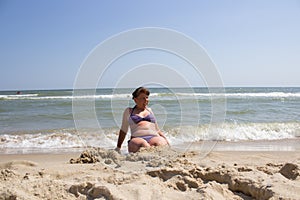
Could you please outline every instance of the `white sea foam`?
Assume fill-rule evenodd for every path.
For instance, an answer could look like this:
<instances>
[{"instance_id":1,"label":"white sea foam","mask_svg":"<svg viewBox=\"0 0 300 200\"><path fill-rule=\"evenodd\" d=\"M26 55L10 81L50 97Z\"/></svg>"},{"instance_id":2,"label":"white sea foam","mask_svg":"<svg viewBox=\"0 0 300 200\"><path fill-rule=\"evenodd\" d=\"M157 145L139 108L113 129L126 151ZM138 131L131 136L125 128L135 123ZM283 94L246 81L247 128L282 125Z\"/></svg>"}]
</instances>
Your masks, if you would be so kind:
<instances>
[{"instance_id":1,"label":"white sea foam","mask_svg":"<svg viewBox=\"0 0 300 200\"><path fill-rule=\"evenodd\" d=\"M6 134L0 136L0 148L74 148L82 146L82 143L77 136L70 133L47 133L41 134L43 133L39 133L37 134L13 134L15 135L8 134L10 135Z\"/></svg>"},{"instance_id":2,"label":"white sea foam","mask_svg":"<svg viewBox=\"0 0 300 200\"><path fill-rule=\"evenodd\" d=\"M227 97L261 97L265 98L263 97L269 98L267 97L274 98L285 98L294 97L298 98L300 97L300 93L292 93L276 92L271 92L269 93L229 93L224 95Z\"/></svg>"},{"instance_id":3,"label":"white sea foam","mask_svg":"<svg viewBox=\"0 0 300 200\"><path fill-rule=\"evenodd\" d=\"M29 94L27 95L0 95L0 99L9 100L19 100L17 99L24 100L42 100L61 99L129 99L130 97L131 96L127 94L123 94L105 95L90 95L70 96L38 96L38 94Z\"/></svg>"},{"instance_id":4,"label":"white sea foam","mask_svg":"<svg viewBox=\"0 0 300 200\"><path fill-rule=\"evenodd\" d=\"M300 123L247 123L241 124L229 123L225 123L222 125L216 126L204 125L197 127L182 127L174 129L167 130L167 134L170 139L172 143L177 144L184 142L195 142L203 140L208 140L231 141L238 141L267 140L271 140L288 139L295 138L300 136Z\"/></svg>"},{"instance_id":5,"label":"white sea foam","mask_svg":"<svg viewBox=\"0 0 300 200\"><path fill-rule=\"evenodd\" d=\"M231 141L248 140L271 140L284 139L295 138L299 134L300 128L300 124L298 123L248 123L246 124L225 124L222 129L218 129L218 139L223 140Z\"/></svg>"},{"instance_id":6,"label":"white sea foam","mask_svg":"<svg viewBox=\"0 0 300 200\"><path fill-rule=\"evenodd\" d=\"M204 140L235 141L271 140L290 139L295 138L300 136L300 123L253 123L241 124L227 123L219 127L213 127L208 125L204 125L197 127L178 127L164 130L165 134L172 145L178 145L190 142L196 142ZM99 147L112 148L116 145L118 129L109 129L98 132L93 131L91 132L87 131L78 133L67 131L56 131L52 133L14 134L8 134L0 135L0 149L12 148L13 149L31 148L40 149L81 148L88 146L94 146ZM123 146L127 147L127 142L124 142ZM130 134L128 134L128 140Z\"/></svg>"},{"instance_id":7,"label":"white sea foam","mask_svg":"<svg viewBox=\"0 0 300 200\"><path fill-rule=\"evenodd\" d=\"M230 98L300 98L300 93L294 93L274 92L267 93L226 93L222 94L218 93L152 93L150 96L155 99L172 99L199 98L225 98L223 97ZM79 95L57 96L39 96L39 94L23 94L21 95L0 95L0 99L9 100L27 99L30 100L38 100L61 99L131 99L131 94L113 94L91 95Z\"/></svg>"},{"instance_id":8,"label":"white sea foam","mask_svg":"<svg viewBox=\"0 0 300 200\"><path fill-rule=\"evenodd\" d=\"M27 99L33 98L38 96L38 94L18 94L14 95L0 95L0 99L9 99L13 100L18 99L25 99L29 98Z\"/></svg>"},{"instance_id":9,"label":"white sea foam","mask_svg":"<svg viewBox=\"0 0 300 200\"><path fill-rule=\"evenodd\" d=\"M275 92L271 92L267 93L222 93L224 94L220 93L179 93L173 94L180 97L180 96L184 96L203 97L220 97L237 98L252 98L250 97L259 98L257 97L266 98L287 98L291 97L300 98L300 93L293 93Z\"/></svg>"}]
</instances>

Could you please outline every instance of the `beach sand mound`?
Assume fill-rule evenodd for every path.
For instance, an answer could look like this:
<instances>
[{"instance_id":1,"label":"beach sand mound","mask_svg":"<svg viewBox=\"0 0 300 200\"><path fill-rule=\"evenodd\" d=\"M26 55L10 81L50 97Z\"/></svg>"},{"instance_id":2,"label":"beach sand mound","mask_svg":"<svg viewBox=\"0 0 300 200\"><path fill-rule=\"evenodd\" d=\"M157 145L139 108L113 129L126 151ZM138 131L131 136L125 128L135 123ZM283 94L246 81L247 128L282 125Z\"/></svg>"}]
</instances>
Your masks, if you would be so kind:
<instances>
[{"instance_id":1,"label":"beach sand mound","mask_svg":"<svg viewBox=\"0 0 300 200\"><path fill-rule=\"evenodd\" d=\"M300 199L299 163L288 160L286 155L280 157L275 153L269 155L257 154L245 155L234 152L221 152L211 153L204 159L200 158L199 153L194 151L184 152L179 152L169 148L159 148L151 147L132 154L121 155L113 150L108 150L100 148L91 148L81 153L78 158L62 161L56 159L55 155L47 155L48 160L34 160L34 155L28 156L35 161L25 160L0 162L0 199L102 199L230 199ZM299 159L299 154L293 154L295 160Z\"/></svg>"}]
</instances>

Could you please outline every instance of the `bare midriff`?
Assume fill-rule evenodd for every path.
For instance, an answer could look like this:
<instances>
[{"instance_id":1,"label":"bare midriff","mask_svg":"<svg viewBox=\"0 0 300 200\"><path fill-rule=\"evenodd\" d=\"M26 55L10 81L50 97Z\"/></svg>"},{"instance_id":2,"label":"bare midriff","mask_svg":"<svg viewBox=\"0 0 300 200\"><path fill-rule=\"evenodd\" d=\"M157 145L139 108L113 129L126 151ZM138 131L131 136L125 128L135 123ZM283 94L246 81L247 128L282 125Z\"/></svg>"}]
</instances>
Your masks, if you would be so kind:
<instances>
[{"instance_id":1,"label":"bare midriff","mask_svg":"<svg viewBox=\"0 0 300 200\"><path fill-rule=\"evenodd\" d=\"M158 134L156 128L155 123L153 123L146 121L142 121L137 124L131 123L130 122L131 133L131 137L149 136L152 135L157 136Z\"/></svg>"}]
</instances>

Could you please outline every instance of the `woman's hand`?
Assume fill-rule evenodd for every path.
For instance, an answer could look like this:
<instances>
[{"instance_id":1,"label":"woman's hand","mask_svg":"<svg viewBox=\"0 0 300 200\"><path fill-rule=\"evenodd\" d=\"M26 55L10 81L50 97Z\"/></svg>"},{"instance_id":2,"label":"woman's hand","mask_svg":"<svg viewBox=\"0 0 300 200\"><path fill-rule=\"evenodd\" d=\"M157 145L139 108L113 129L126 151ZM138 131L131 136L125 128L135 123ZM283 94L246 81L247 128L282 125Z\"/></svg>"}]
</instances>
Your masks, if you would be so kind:
<instances>
[{"instance_id":1,"label":"woman's hand","mask_svg":"<svg viewBox=\"0 0 300 200\"><path fill-rule=\"evenodd\" d=\"M165 139L168 145L169 147L170 145L170 144L166 137L165 136L161 131L158 131L158 134Z\"/></svg>"}]
</instances>

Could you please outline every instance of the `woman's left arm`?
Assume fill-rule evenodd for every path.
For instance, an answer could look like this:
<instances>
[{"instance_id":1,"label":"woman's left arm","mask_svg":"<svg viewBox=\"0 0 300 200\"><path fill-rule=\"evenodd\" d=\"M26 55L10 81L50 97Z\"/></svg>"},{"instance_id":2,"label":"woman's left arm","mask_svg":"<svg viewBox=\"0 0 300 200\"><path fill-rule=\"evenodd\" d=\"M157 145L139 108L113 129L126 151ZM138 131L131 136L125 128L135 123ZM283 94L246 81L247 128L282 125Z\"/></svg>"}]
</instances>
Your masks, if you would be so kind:
<instances>
[{"instance_id":1,"label":"woman's left arm","mask_svg":"<svg viewBox=\"0 0 300 200\"><path fill-rule=\"evenodd\" d=\"M165 139L168 145L170 146L170 144L168 140L165 136L162 131L158 129L158 134Z\"/></svg>"},{"instance_id":2,"label":"woman's left arm","mask_svg":"<svg viewBox=\"0 0 300 200\"><path fill-rule=\"evenodd\" d=\"M168 145L170 145L169 142L163 133L159 128L157 121L155 123L155 127L157 131L158 134L165 139ZM149 108L149 110L154 116L153 110L152 112L151 108Z\"/></svg>"}]
</instances>

